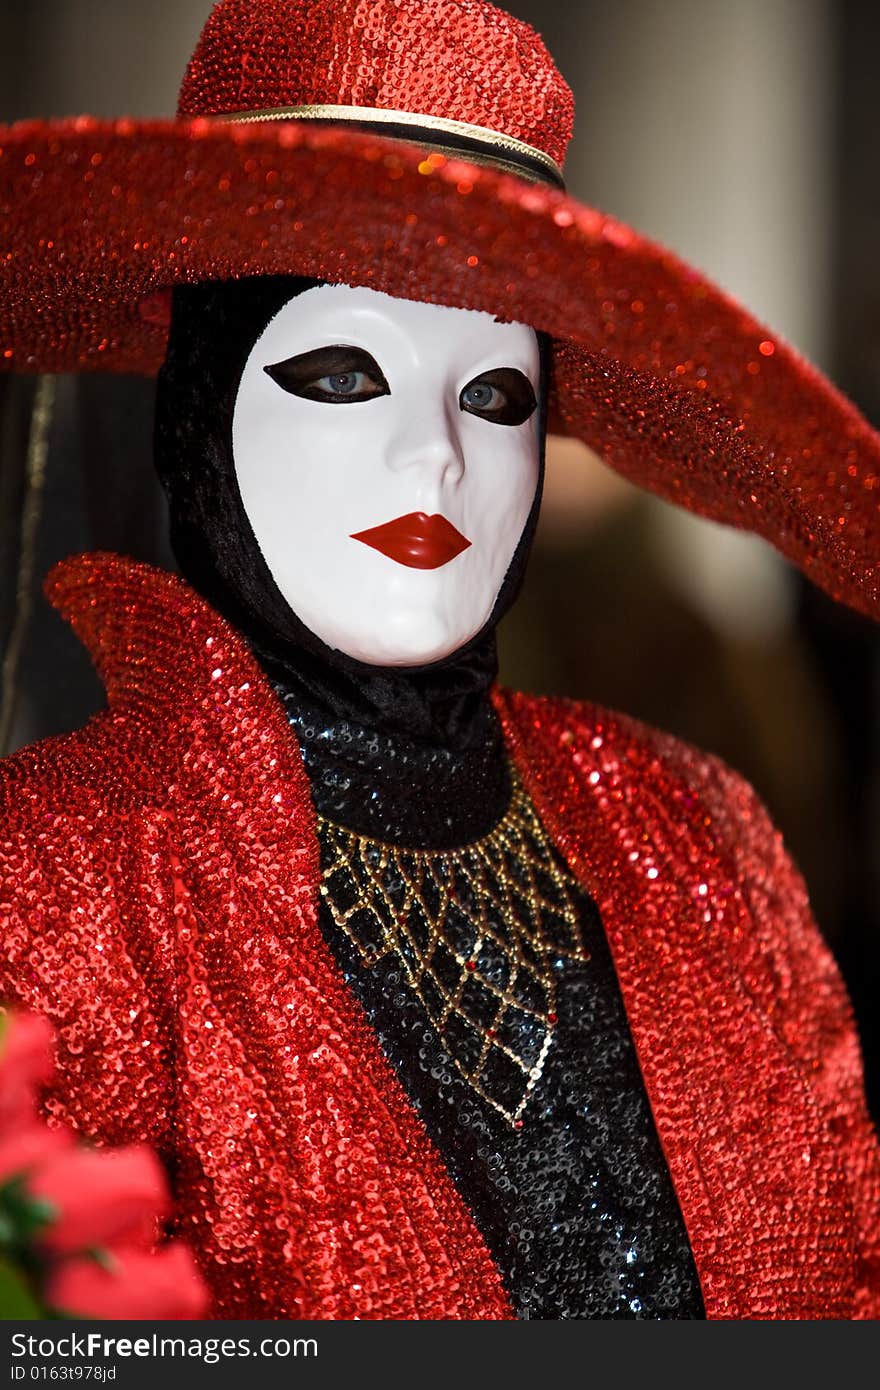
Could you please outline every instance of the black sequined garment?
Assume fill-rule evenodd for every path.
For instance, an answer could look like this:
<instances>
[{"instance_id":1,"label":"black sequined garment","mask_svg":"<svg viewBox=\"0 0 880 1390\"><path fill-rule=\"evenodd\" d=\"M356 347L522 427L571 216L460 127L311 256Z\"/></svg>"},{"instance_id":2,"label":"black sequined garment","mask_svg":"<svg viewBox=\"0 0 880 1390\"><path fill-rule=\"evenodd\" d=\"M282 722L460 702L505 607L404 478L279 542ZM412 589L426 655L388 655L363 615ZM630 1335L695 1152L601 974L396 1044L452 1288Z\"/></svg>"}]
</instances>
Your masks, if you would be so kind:
<instances>
[{"instance_id":1,"label":"black sequined garment","mask_svg":"<svg viewBox=\"0 0 880 1390\"><path fill-rule=\"evenodd\" d=\"M557 859L577 897L586 961L560 957L555 961L558 1022L544 1068L517 1129L473 1090L458 1071L395 954L369 967L323 903L320 926L497 1262L519 1318L687 1319L705 1316L696 1270L680 1210L653 1122L607 943L596 906ZM509 795L509 774L500 743L464 758L401 736L379 735L348 720L323 719L276 684L301 747L319 816L388 843L447 848L484 834L504 813ZM322 856L326 867L331 848L322 830Z\"/></svg>"}]
</instances>

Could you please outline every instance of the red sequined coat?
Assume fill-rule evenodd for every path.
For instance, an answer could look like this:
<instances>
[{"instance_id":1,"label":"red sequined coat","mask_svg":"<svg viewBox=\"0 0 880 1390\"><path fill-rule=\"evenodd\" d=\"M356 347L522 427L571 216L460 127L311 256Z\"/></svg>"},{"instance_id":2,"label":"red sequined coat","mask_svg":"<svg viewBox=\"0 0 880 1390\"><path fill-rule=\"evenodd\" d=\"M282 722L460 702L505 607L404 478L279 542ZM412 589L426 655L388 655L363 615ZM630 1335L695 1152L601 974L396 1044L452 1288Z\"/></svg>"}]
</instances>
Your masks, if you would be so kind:
<instances>
[{"instance_id":1,"label":"red sequined coat","mask_svg":"<svg viewBox=\"0 0 880 1390\"><path fill-rule=\"evenodd\" d=\"M33 746L0 763L0 994L44 1011L59 1025L59 1069L48 1108L102 1142L150 1140L165 1156L177 1191L179 1232L191 1240L215 1294L217 1316L317 1318L510 1318L513 1310L477 1228L317 927L319 850L307 777L284 711L241 638L178 578L107 555L66 561L49 577L49 596L85 642L106 685L109 707L78 732ZM508 747L549 833L602 912L653 1113L694 1251L709 1318L867 1317L880 1315L880 1161L863 1098L860 1058L850 1010L838 973L810 918L804 887L753 792L721 763L630 720L574 702L493 690Z\"/></svg>"}]
</instances>

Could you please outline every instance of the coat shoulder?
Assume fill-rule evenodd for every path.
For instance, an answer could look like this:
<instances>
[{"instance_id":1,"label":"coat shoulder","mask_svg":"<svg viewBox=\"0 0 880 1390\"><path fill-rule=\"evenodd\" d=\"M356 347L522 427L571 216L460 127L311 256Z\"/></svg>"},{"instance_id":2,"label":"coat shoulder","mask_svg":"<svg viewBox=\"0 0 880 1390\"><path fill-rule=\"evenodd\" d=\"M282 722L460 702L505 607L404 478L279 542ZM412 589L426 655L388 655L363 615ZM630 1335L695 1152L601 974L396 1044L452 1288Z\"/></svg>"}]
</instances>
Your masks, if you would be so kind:
<instances>
[{"instance_id":1,"label":"coat shoulder","mask_svg":"<svg viewBox=\"0 0 880 1390\"><path fill-rule=\"evenodd\" d=\"M33 826L35 820L45 822L46 817L99 818L109 813L143 808L159 796L163 780L157 777L129 719L104 709L79 730L42 739L0 759L0 834Z\"/></svg>"},{"instance_id":2,"label":"coat shoulder","mask_svg":"<svg viewBox=\"0 0 880 1390\"><path fill-rule=\"evenodd\" d=\"M585 701L554 697L538 697L503 691L497 701L502 719L532 765L545 769L540 775L557 803L606 801L612 821L614 802L626 807L630 822L643 832L660 833L667 846L676 845L681 862L690 863L691 845L699 843L719 885L745 907L753 926L749 932L727 934L727 947L743 972L761 983L765 1001L774 1013L784 995L780 982L791 978L793 957L837 979L832 957L812 918L807 887L763 801L747 780L719 757L634 718Z\"/></svg>"},{"instance_id":3,"label":"coat shoulder","mask_svg":"<svg viewBox=\"0 0 880 1390\"><path fill-rule=\"evenodd\" d=\"M761 805L756 793L743 776L718 757L671 733L655 728L633 717L589 701L557 696L541 696L498 688L495 699L502 717L517 727L533 750L540 748L553 759L565 755L577 766L602 769L612 762L636 777L645 796L667 794L672 782L679 783L688 794L701 800L720 834L742 841L743 827L740 820L744 803ZM761 820L760 834L767 835L766 812Z\"/></svg>"},{"instance_id":4,"label":"coat shoulder","mask_svg":"<svg viewBox=\"0 0 880 1390\"><path fill-rule=\"evenodd\" d=\"M690 884L692 856L696 851L725 908L712 925L753 999L776 1024L787 1046L810 1057L810 1067L827 1039L846 1036L846 1047L853 1048L855 1035L851 1008L834 959L812 916L805 883L763 801L748 781L720 758L635 719L586 702L502 692L499 702L503 719L548 790L556 805L598 805L600 821L616 822L619 812L631 831L663 843L666 866L680 865L684 883Z\"/></svg>"}]
</instances>

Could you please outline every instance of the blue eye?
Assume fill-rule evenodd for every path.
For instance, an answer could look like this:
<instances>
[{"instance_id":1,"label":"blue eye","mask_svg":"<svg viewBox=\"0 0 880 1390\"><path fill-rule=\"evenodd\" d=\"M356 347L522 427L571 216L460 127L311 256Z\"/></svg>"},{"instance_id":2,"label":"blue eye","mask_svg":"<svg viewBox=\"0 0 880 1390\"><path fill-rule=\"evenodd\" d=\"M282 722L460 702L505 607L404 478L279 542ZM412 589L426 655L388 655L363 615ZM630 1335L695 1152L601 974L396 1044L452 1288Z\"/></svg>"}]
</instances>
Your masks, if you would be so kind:
<instances>
[{"instance_id":1,"label":"blue eye","mask_svg":"<svg viewBox=\"0 0 880 1390\"><path fill-rule=\"evenodd\" d=\"M364 371L353 371L351 372L333 374L319 378L315 384L322 390L330 394L343 396L358 393L372 388L376 385Z\"/></svg>"},{"instance_id":2,"label":"blue eye","mask_svg":"<svg viewBox=\"0 0 880 1390\"><path fill-rule=\"evenodd\" d=\"M506 404L506 398L503 392L489 382L479 381L466 386L461 394L461 404L468 409L475 411L493 411L498 410Z\"/></svg>"}]
</instances>

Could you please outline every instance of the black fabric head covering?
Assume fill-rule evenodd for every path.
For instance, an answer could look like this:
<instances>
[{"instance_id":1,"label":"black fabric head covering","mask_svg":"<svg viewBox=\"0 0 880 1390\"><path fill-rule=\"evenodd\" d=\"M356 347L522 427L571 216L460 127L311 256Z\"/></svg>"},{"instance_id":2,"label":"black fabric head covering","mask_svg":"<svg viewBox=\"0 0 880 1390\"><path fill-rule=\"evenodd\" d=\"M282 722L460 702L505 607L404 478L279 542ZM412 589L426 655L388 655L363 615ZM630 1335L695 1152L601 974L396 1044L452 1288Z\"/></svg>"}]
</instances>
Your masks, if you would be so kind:
<instances>
[{"instance_id":1,"label":"black fabric head covering","mask_svg":"<svg viewBox=\"0 0 880 1390\"><path fill-rule=\"evenodd\" d=\"M184 578L243 634L289 707L307 710L339 727L342 722L392 738L411 740L486 764L500 759L500 732L487 692L497 673L496 625L519 593L537 522L543 484L547 389L539 391L540 472L534 502L488 621L464 646L438 662L412 667L382 667L364 663L328 646L299 619L279 590L262 555L240 497L233 460L232 421L240 378L255 341L283 306L319 281L282 276L175 287L168 352L157 386L155 463L169 502L172 546ZM546 344L541 339L542 381L547 359Z\"/></svg>"}]
</instances>

